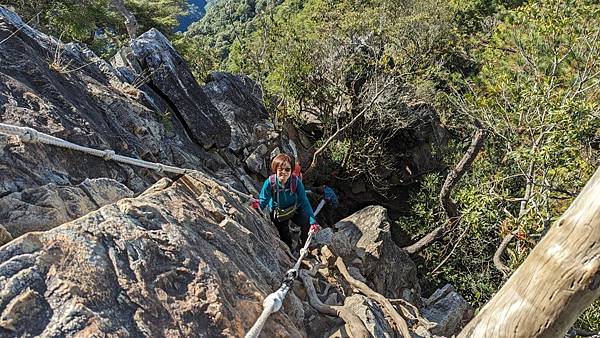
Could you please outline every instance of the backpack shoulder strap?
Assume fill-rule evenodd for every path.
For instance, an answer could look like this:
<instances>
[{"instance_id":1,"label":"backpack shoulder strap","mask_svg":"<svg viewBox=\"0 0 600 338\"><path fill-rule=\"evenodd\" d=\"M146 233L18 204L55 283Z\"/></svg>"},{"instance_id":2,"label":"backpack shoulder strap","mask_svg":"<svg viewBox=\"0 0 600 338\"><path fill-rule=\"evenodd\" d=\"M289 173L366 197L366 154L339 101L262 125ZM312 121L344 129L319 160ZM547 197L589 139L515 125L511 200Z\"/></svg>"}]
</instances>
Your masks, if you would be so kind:
<instances>
[{"instance_id":1,"label":"backpack shoulder strap","mask_svg":"<svg viewBox=\"0 0 600 338\"><path fill-rule=\"evenodd\" d=\"M277 175L273 174L269 176L269 180L271 188L273 195L276 192L277 184L276 176Z\"/></svg>"},{"instance_id":2,"label":"backpack shoulder strap","mask_svg":"<svg viewBox=\"0 0 600 338\"><path fill-rule=\"evenodd\" d=\"M276 174L271 174L273 175L269 176L269 180L271 187L272 194L272 198L275 197L274 201L273 199L275 205L279 205L279 189L277 189L277 181Z\"/></svg>"}]
</instances>

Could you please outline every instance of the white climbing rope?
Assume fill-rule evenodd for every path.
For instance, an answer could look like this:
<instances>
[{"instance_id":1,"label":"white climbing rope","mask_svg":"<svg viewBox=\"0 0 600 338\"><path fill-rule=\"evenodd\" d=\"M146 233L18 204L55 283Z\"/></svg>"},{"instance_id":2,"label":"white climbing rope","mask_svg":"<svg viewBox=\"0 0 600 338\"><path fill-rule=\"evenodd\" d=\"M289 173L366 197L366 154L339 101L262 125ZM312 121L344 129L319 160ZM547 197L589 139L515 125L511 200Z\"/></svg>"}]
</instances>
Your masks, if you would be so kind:
<instances>
[{"instance_id":1,"label":"white climbing rope","mask_svg":"<svg viewBox=\"0 0 600 338\"><path fill-rule=\"evenodd\" d=\"M263 302L263 311L255 323L247 333L244 338L257 338L270 314L277 312L280 309L284 299L293 282L298 276L298 270L302 261L308 252L308 248L312 239L314 232L310 230L306 241L304 245L300 250L300 255L293 268L287 271L285 275L284 280L280 288L276 291L268 295ZM319 213L325 203L325 199L322 199L315 210L314 215L315 216Z\"/></svg>"},{"instance_id":2,"label":"white climbing rope","mask_svg":"<svg viewBox=\"0 0 600 338\"><path fill-rule=\"evenodd\" d=\"M191 169L185 169L160 163L156 163L134 158L124 156L116 154L112 149L101 150L78 145L74 143L40 132L32 128L27 127L23 127L0 123L0 133L18 136L22 142L31 143L39 143L51 145L85 153L102 158L105 160L111 160L132 165L155 170L159 173L168 172L179 174L188 174L193 173L215 182L222 186L228 187L232 191L249 200L252 196L244 193L234 188L229 184L220 181L209 176L202 172Z\"/></svg>"},{"instance_id":3,"label":"white climbing rope","mask_svg":"<svg viewBox=\"0 0 600 338\"><path fill-rule=\"evenodd\" d=\"M248 199L252 198L252 196L239 191L228 184L213 178L199 171L191 169L185 169L159 163L151 162L119 155L110 149L102 150L78 145L74 143L40 132L32 128L27 127L23 127L0 123L0 133L17 136L22 142L31 143L39 143L51 145L85 153L102 158L107 161L111 160L137 166L155 170L160 173L167 172L179 174L185 174L194 173L213 181L222 186L226 186L232 191ZM260 333L264 325L270 314L276 312L281 308L283 301L293 282L297 278L300 265L307 253L308 247L312 239L314 232L310 230L304 247L300 251L300 256L293 268L287 271L284 281L279 289L273 293L267 296L263 302L263 311L253 326L244 337L249 338L256 338ZM315 210L314 215L316 216L320 211L325 203L325 199L322 199Z\"/></svg>"}]
</instances>

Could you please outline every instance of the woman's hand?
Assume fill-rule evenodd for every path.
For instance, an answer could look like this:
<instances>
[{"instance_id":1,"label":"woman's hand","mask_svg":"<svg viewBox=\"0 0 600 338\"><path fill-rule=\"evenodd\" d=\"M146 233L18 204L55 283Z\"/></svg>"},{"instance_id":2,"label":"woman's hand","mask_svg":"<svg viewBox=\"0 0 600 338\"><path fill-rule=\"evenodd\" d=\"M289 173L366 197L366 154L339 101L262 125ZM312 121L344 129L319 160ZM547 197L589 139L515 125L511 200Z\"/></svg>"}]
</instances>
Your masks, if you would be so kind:
<instances>
[{"instance_id":1,"label":"woman's hand","mask_svg":"<svg viewBox=\"0 0 600 338\"><path fill-rule=\"evenodd\" d=\"M310 226L310 232L311 232L315 233L319 231L321 227L320 226L318 223L315 223Z\"/></svg>"},{"instance_id":2,"label":"woman's hand","mask_svg":"<svg viewBox=\"0 0 600 338\"><path fill-rule=\"evenodd\" d=\"M252 208L257 209L255 210L259 210L260 209L260 205L259 200L255 199L256 198L251 198L250 203Z\"/></svg>"}]
</instances>

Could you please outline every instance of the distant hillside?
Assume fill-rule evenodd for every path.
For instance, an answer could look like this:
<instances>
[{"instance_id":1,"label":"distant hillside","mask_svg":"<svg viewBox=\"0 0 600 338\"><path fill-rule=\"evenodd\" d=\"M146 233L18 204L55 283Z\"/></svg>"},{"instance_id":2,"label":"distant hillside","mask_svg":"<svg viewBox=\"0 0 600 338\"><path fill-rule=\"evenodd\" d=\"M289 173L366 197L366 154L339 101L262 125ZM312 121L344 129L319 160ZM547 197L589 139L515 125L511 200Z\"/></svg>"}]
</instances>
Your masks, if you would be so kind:
<instances>
[{"instance_id":1,"label":"distant hillside","mask_svg":"<svg viewBox=\"0 0 600 338\"><path fill-rule=\"evenodd\" d=\"M204 45L209 47L215 49L220 60L226 59L229 53L229 48L237 36L243 37L253 31L252 22L256 14L266 10L269 5L275 6L281 3L281 1L275 1L271 3L266 0L249 0L245 1L235 0L215 0L207 2L205 9L205 15L198 21L189 25L186 35L191 38L198 38L204 41Z\"/></svg>"},{"instance_id":2,"label":"distant hillside","mask_svg":"<svg viewBox=\"0 0 600 338\"><path fill-rule=\"evenodd\" d=\"M179 24L177 31L182 32L186 30L191 24L199 20L204 16L205 12L205 8L207 1L205 0L187 0L191 7L188 15L184 16L178 18Z\"/></svg>"}]
</instances>

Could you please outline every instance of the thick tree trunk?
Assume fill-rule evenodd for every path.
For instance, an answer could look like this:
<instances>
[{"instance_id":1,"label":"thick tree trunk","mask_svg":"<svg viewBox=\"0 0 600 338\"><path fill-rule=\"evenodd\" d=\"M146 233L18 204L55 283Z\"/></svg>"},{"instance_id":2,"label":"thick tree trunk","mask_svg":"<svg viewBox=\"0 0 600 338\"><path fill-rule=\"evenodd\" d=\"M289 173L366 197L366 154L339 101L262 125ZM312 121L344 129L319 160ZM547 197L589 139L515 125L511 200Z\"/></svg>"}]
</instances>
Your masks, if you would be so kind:
<instances>
[{"instance_id":1,"label":"thick tree trunk","mask_svg":"<svg viewBox=\"0 0 600 338\"><path fill-rule=\"evenodd\" d=\"M528 258L514 273L502 288L471 322L465 327L458 337L562 337L578 317L600 294L600 167L570 207L532 251Z\"/></svg>"}]
</instances>

